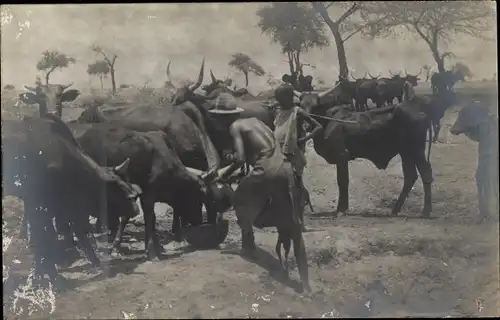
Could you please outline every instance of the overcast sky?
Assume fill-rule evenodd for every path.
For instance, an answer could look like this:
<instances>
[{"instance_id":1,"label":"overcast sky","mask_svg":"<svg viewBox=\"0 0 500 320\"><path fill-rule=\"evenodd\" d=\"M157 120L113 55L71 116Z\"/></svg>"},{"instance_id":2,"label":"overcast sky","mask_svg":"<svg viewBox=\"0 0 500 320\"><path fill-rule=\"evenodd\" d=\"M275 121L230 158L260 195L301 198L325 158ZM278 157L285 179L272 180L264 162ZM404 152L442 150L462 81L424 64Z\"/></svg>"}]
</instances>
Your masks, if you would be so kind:
<instances>
[{"instance_id":1,"label":"overcast sky","mask_svg":"<svg viewBox=\"0 0 500 320\"><path fill-rule=\"evenodd\" d=\"M168 61L172 60L171 70L173 75L183 78L195 78L203 55L207 60L205 81L208 81L208 71L210 67L221 79L230 72L239 85L243 85L243 78L236 75L227 65L231 54L237 52L247 53L267 71L276 77L287 71L288 66L278 46L272 44L267 36L262 34L257 26L256 10L262 3L194 4L136 4L28 5L2 6L2 20L6 21L4 13L9 9L15 18L9 23L2 23L1 44L1 68L2 84L11 83L17 86L33 83L38 72L35 66L43 50L59 50L77 59L77 63L61 71L55 71L51 77L51 83L75 82L75 86L87 86L90 78L86 73L87 65L99 58L90 50L91 44L96 43L119 56L116 64L118 84L143 84L147 81L158 87L166 80L165 69ZM348 63L358 77L368 70L374 75L383 72L402 70L415 73L426 63L436 66L428 48L422 40L411 37L370 41L354 35L346 44ZM458 60L467 63L477 78L491 78L496 69L496 43L463 37L442 51L454 51ZM335 45L315 50L303 56L306 62L316 65L316 69L305 71L330 82L338 76L338 67ZM266 77L251 76L250 84L256 87L265 86ZM29 25L20 32L19 22L29 21ZM92 85L99 88L98 80L94 79ZM496 28L491 34L496 38Z\"/></svg>"}]
</instances>

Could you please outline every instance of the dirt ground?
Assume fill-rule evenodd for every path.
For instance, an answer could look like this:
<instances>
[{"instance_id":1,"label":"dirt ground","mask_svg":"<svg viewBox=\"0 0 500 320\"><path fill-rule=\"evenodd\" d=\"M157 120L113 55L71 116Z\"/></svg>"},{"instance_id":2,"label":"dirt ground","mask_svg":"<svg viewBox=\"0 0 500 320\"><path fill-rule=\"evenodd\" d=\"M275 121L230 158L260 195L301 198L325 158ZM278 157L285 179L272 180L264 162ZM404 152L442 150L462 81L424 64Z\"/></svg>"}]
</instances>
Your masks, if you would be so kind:
<instances>
[{"instance_id":1,"label":"dirt ground","mask_svg":"<svg viewBox=\"0 0 500 320\"><path fill-rule=\"evenodd\" d=\"M39 290L35 292L18 285L25 282L31 266L31 257L23 242L17 239L19 219L23 205L10 196L3 199L4 318L26 318L29 305L34 310L32 316L47 316L53 309L52 318L197 318L322 317L487 316L499 315L499 272L498 225L475 224L478 216L474 176L477 163L477 146L463 136L450 136L449 129L457 115L457 110L450 110L443 120L442 143L433 145L431 160L434 174L433 195L433 219L419 219L423 203L422 182L418 181L406 202L402 212L398 218L389 218L391 206L403 185L400 157L394 158L386 171L377 170L374 165L364 160L352 161L350 167L350 214L335 219L329 215L335 208L337 199L336 168L328 164L310 149L307 154L308 164L304 176L316 213L307 212L306 224L311 231L304 234L313 293L305 294L296 292L298 273L292 253L291 281L283 277L274 251L277 235L273 229L256 230L255 238L259 251L256 263L248 261L233 253L240 247L240 233L232 211L225 216L231 221L230 234L219 250L193 251L184 243L169 242L166 230L170 230L170 207L157 205L159 230L167 254L161 261L145 262L142 239L142 219L128 227L124 246L130 251L103 264L103 271L95 273L84 258L61 270L63 275L71 280L72 288L52 296L50 292ZM12 241L6 250L6 241L11 237Z\"/></svg>"}]
</instances>

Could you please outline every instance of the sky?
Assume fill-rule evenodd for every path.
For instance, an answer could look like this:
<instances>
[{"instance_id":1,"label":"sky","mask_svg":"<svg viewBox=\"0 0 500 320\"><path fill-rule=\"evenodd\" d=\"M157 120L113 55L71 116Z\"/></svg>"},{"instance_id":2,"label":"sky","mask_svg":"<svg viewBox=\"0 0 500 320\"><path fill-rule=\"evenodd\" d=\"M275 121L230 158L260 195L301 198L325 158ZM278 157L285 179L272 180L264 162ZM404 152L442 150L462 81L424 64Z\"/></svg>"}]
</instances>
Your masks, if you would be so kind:
<instances>
[{"instance_id":1,"label":"sky","mask_svg":"<svg viewBox=\"0 0 500 320\"><path fill-rule=\"evenodd\" d=\"M17 87L34 83L37 74L44 75L36 70L36 64L44 50L58 50L76 59L77 63L61 71L57 70L51 75L51 83L65 83L74 82L75 87L89 86L100 87L99 79L87 76L87 65L100 58L90 50L93 43L100 45L108 52L117 54L116 75L118 84L161 86L166 80L166 67L170 59L172 75L178 79L196 79L202 58L206 58L205 82L209 82L209 68L219 79L230 75L239 86L244 86L244 77L226 65L233 53L243 52L249 55L273 77L280 78L283 73L288 71L288 64L279 46L272 44L270 38L261 32L257 25L256 9L266 3L209 3L165 4L155 3L151 4L83 4L61 5L16 5L2 6L1 48L1 84L11 83ZM422 40L411 36L387 39L367 40L356 34L346 44L347 58L354 75L360 77L368 70L373 75L381 73L387 75L389 70L417 73L424 64L435 65L428 47ZM461 61L468 65L477 79L492 78L497 68L496 43L464 36L457 39L441 51L454 51L457 61ZM330 31L326 29L326 33L331 39L330 47L315 49L303 55L305 62L315 65L316 69L304 68L306 72L329 83L338 77L338 62L334 43ZM261 77L250 75L250 86L260 89L265 89L267 76ZM489 35L496 39L496 27ZM9 21L10 13L14 17ZM109 80L104 85L109 87Z\"/></svg>"}]
</instances>

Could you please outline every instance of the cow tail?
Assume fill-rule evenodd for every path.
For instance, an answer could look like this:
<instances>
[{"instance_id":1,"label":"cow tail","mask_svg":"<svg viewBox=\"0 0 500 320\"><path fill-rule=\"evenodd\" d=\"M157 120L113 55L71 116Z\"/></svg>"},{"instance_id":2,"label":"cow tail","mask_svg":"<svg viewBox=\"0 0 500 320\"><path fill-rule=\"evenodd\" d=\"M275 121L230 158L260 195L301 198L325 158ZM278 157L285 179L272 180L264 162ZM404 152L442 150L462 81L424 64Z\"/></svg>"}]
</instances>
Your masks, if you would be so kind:
<instances>
[{"instance_id":1,"label":"cow tail","mask_svg":"<svg viewBox=\"0 0 500 320\"><path fill-rule=\"evenodd\" d=\"M433 121L429 120L427 122L428 141L427 161L429 164L430 162L430 157L432 142L432 135L433 137L432 128L432 122Z\"/></svg>"}]
</instances>

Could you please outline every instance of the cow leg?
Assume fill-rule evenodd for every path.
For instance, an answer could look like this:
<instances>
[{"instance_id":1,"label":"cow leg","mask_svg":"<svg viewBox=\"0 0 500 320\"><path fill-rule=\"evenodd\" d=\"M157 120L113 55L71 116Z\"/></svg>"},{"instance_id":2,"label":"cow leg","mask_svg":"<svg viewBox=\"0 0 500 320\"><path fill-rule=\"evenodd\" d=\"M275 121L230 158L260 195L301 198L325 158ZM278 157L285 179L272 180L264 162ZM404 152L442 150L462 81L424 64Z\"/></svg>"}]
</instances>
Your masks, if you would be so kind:
<instances>
[{"instance_id":1,"label":"cow leg","mask_svg":"<svg viewBox=\"0 0 500 320\"><path fill-rule=\"evenodd\" d=\"M128 217L124 217L120 218L116 217L116 220L120 220L115 222L110 227L110 236L107 241L111 240L112 244L112 246L111 251L115 250L118 252L122 251L121 250L121 245L123 238L124 231L126 226L130 220L130 218Z\"/></svg>"},{"instance_id":2,"label":"cow leg","mask_svg":"<svg viewBox=\"0 0 500 320\"><path fill-rule=\"evenodd\" d=\"M436 121L432 121L433 130L434 130L433 142L437 142L439 137L439 133L441 128L440 120L434 120Z\"/></svg>"},{"instance_id":3,"label":"cow leg","mask_svg":"<svg viewBox=\"0 0 500 320\"><path fill-rule=\"evenodd\" d=\"M298 267L300 277L303 290L307 291L311 291L311 288L309 282L308 268L307 259L304 241L302 233L300 226L294 226L291 234L292 236L294 252ZM286 246L285 248L285 259L286 257Z\"/></svg>"},{"instance_id":4,"label":"cow leg","mask_svg":"<svg viewBox=\"0 0 500 320\"><path fill-rule=\"evenodd\" d=\"M337 213L344 213L348 210L349 204L349 169L347 160L339 161L337 165L337 182L339 190L339 195L337 209Z\"/></svg>"},{"instance_id":5,"label":"cow leg","mask_svg":"<svg viewBox=\"0 0 500 320\"><path fill-rule=\"evenodd\" d=\"M289 267L288 260L291 247L291 238L289 233L287 229L279 228L278 229L278 238L276 246L276 252L278 256L280 264L282 267L284 271L287 276L289 275ZM281 251L281 247L283 244L284 252L284 261L282 258Z\"/></svg>"},{"instance_id":6,"label":"cow leg","mask_svg":"<svg viewBox=\"0 0 500 320\"><path fill-rule=\"evenodd\" d=\"M255 259L256 249L255 240L252 226L250 226L246 228L242 228L242 244L241 255L247 257L251 259Z\"/></svg>"},{"instance_id":7,"label":"cow leg","mask_svg":"<svg viewBox=\"0 0 500 320\"><path fill-rule=\"evenodd\" d=\"M157 252L154 240L156 233L154 206L154 200L150 197L146 195L141 197L140 199L143 210L145 223L145 248L148 260L154 260L155 258L159 258L159 252Z\"/></svg>"},{"instance_id":8,"label":"cow leg","mask_svg":"<svg viewBox=\"0 0 500 320\"><path fill-rule=\"evenodd\" d=\"M422 213L422 217L430 217L432 210L432 188L431 188L433 180L433 176L431 164L426 160L424 153L421 153L417 159L416 166L417 168L423 183L424 193L424 207Z\"/></svg>"},{"instance_id":9,"label":"cow leg","mask_svg":"<svg viewBox=\"0 0 500 320\"><path fill-rule=\"evenodd\" d=\"M53 259L53 251L55 248L57 240L50 237L51 233L47 232L49 228L53 229L51 217L44 212L39 211L28 199L25 204L26 219L30 226L31 232L31 246L33 253L35 272L35 278L40 281L46 273L52 281L57 279L58 274Z\"/></svg>"},{"instance_id":10,"label":"cow leg","mask_svg":"<svg viewBox=\"0 0 500 320\"><path fill-rule=\"evenodd\" d=\"M92 233L89 221L89 215L83 215L82 217L78 217L72 221L72 228L77 238L80 245L85 253L87 257L94 267L100 267L100 261L97 256L90 240L89 236L93 236Z\"/></svg>"},{"instance_id":11,"label":"cow leg","mask_svg":"<svg viewBox=\"0 0 500 320\"><path fill-rule=\"evenodd\" d=\"M396 216L400 212L403 205L409 193L413 187L418 177L416 166L414 161L410 161L404 157L402 157L402 164L404 180L404 185L402 190L392 210L392 216Z\"/></svg>"},{"instance_id":12,"label":"cow leg","mask_svg":"<svg viewBox=\"0 0 500 320\"><path fill-rule=\"evenodd\" d=\"M26 215L26 213L23 213L22 219L22 223L20 233L20 238L23 239L28 240L28 223Z\"/></svg>"},{"instance_id":13,"label":"cow leg","mask_svg":"<svg viewBox=\"0 0 500 320\"><path fill-rule=\"evenodd\" d=\"M173 219L172 224L172 229L171 231L174 236L174 240L178 242L181 242L182 240L181 225L181 215L179 209L177 209L174 207Z\"/></svg>"},{"instance_id":14,"label":"cow leg","mask_svg":"<svg viewBox=\"0 0 500 320\"><path fill-rule=\"evenodd\" d=\"M282 240L283 235L282 234L283 231L279 228L278 229L278 237L275 249L281 266L283 266L283 264L281 252L281 246L283 241Z\"/></svg>"},{"instance_id":15,"label":"cow leg","mask_svg":"<svg viewBox=\"0 0 500 320\"><path fill-rule=\"evenodd\" d=\"M97 216L96 221L94 225L94 233L99 234L102 232L102 225L100 217L98 217Z\"/></svg>"},{"instance_id":16,"label":"cow leg","mask_svg":"<svg viewBox=\"0 0 500 320\"><path fill-rule=\"evenodd\" d=\"M110 216L108 219L108 224L107 241L109 244L114 243L120 227L121 222L119 217L117 216ZM121 240L120 238L120 242L121 244Z\"/></svg>"},{"instance_id":17,"label":"cow leg","mask_svg":"<svg viewBox=\"0 0 500 320\"><path fill-rule=\"evenodd\" d=\"M55 222L57 233L58 234L62 235L64 239L63 241L64 245L63 249L67 249L72 248L76 246L76 244L73 239L73 232L71 228L70 223L67 221L62 221L64 220L56 216L55 221Z\"/></svg>"},{"instance_id":18,"label":"cow leg","mask_svg":"<svg viewBox=\"0 0 500 320\"><path fill-rule=\"evenodd\" d=\"M57 107L56 105L56 109L57 115L60 117L58 118L62 118L62 110L63 106L62 105L58 105Z\"/></svg>"},{"instance_id":19,"label":"cow leg","mask_svg":"<svg viewBox=\"0 0 500 320\"><path fill-rule=\"evenodd\" d=\"M153 234L153 240L155 248L155 250L158 255L164 253L165 251L162 245L161 246L155 227L155 231ZM154 213L152 217L153 219L153 225L156 226L156 216Z\"/></svg>"}]
</instances>

